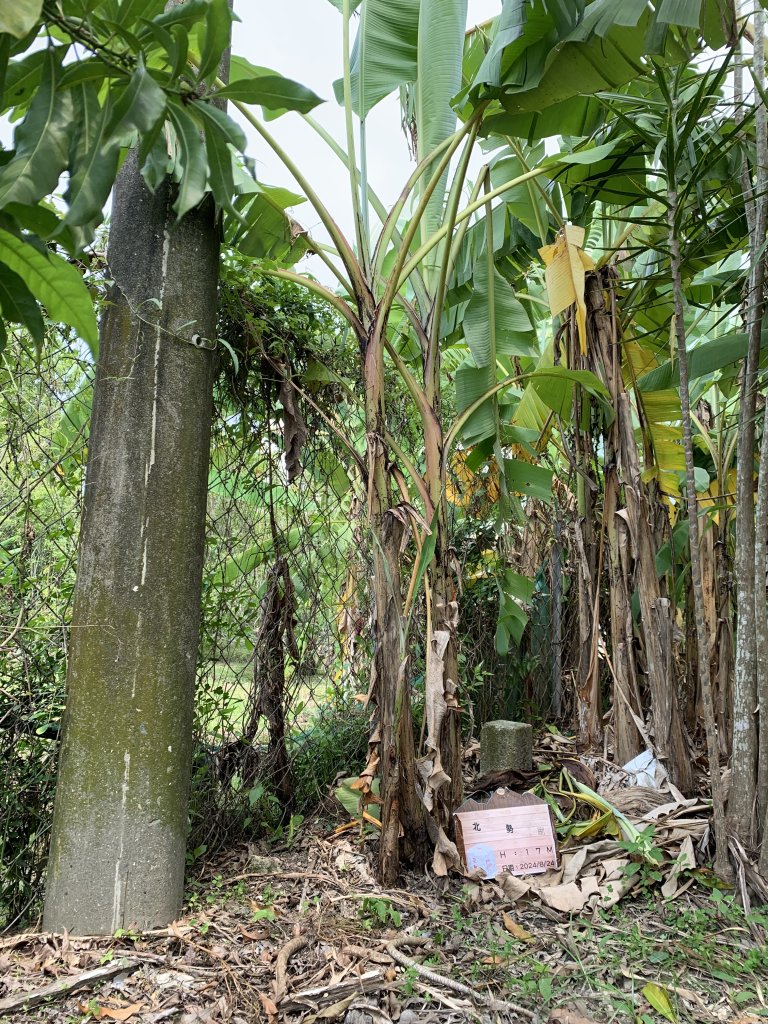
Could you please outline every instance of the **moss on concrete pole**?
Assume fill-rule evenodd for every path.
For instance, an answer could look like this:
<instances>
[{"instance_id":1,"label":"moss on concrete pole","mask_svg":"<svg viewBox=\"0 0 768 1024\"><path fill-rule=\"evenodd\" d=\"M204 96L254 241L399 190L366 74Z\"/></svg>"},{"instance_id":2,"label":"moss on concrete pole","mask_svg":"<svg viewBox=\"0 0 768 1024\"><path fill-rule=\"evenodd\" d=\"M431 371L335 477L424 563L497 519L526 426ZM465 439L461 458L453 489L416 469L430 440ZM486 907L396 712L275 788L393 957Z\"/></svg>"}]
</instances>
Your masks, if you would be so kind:
<instances>
[{"instance_id":1,"label":"moss on concrete pole","mask_svg":"<svg viewBox=\"0 0 768 1024\"><path fill-rule=\"evenodd\" d=\"M139 175L135 153L128 155L115 187L108 258L114 285L102 319L71 637L67 696L45 902L44 928L78 934L110 933L121 927L162 927L179 915L182 903L191 754L194 687L198 642L215 352L189 343L193 338L214 339L219 251L218 232L210 199L175 224L174 187L168 180L152 195Z\"/></svg>"}]
</instances>

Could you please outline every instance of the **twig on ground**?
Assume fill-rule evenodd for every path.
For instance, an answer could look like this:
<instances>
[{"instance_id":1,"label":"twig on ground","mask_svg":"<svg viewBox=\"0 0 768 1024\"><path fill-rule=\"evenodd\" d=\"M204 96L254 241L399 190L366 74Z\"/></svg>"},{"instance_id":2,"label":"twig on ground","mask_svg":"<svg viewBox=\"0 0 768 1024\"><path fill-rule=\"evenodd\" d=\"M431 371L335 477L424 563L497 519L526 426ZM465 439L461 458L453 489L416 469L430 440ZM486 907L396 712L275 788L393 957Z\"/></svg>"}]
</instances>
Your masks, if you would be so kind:
<instances>
[{"instance_id":1,"label":"twig on ground","mask_svg":"<svg viewBox=\"0 0 768 1024\"><path fill-rule=\"evenodd\" d=\"M406 934L396 937L386 944L386 950L400 965L414 970L417 975L434 984L468 997L472 1000L496 1012L516 1013L529 1019L534 1019L536 1015L525 1007L481 993L464 984L430 969L402 953L398 947L402 945L425 945L431 940L427 937Z\"/></svg>"},{"instance_id":2,"label":"twig on ground","mask_svg":"<svg viewBox=\"0 0 768 1024\"><path fill-rule=\"evenodd\" d=\"M370 898L380 891L382 898L393 904L399 905L412 910L416 910L423 917L428 917L429 911L423 902L415 896L407 894L401 896L395 891L387 889L378 890L373 889L368 891L348 891L339 896L329 897L329 902L337 902L344 899L366 899Z\"/></svg>"},{"instance_id":3,"label":"twig on ground","mask_svg":"<svg viewBox=\"0 0 768 1024\"><path fill-rule=\"evenodd\" d=\"M364 994L371 991L387 991L390 987L384 980L384 976L382 970L375 970L350 978L342 982L296 992L280 1006L281 1012L306 1010L308 1005L314 1007L332 1005L349 995L358 994Z\"/></svg>"},{"instance_id":4,"label":"twig on ground","mask_svg":"<svg viewBox=\"0 0 768 1024\"><path fill-rule=\"evenodd\" d=\"M468 1016L475 1020L482 1021L482 1015L470 1005L465 1002L463 1004L450 997L444 992L421 981L418 986L420 990L422 990L448 1007Z\"/></svg>"},{"instance_id":5,"label":"twig on ground","mask_svg":"<svg viewBox=\"0 0 768 1024\"><path fill-rule=\"evenodd\" d=\"M49 984L25 993L18 993L0 1000L0 1018L16 1010L22 1010L37 1006L49 999L60 998L84 988L88 988L124 972L136 971L142 965L139 960L120 959L77 975L65 976Z\"/></svg>"}]
</instances>

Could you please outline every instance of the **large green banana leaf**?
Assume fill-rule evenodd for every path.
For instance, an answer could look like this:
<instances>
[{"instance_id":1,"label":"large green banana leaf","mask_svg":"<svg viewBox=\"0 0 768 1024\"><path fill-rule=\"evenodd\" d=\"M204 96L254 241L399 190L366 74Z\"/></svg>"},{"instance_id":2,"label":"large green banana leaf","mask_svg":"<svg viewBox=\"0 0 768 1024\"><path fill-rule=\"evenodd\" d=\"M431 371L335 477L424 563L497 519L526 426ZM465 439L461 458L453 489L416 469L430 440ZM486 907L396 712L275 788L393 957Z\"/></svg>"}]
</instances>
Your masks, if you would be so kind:
<instances>
[{"instance_id":1,"label":"large green banana leaf","mask_svg":"<svg viewBox=\"0 0 768 1024\"><path fill-rule=\"evenodd\" d=\"M420 0L363 0L360 13L360 24L351 55L352 108L359 117L364 118L377 103L404 85L415 82L418 68L418 43ZM343 79L334 82L334 91L339 102L343 103Z\"/></svg>"},{"instance_id":2,"label":"large green banana leaf","mask_svg":"<svg viewBox=\"0 0 768 1024\"><path fill-rule=\"evenodd\" d=\"M450 103L462 85L462 62L467 15L467 0L421 0L419 20L418 49L418 73L416 83L416 116L419 159L423 159L456 130L456 115ZM423 240L429 238L442 223L445 191L448 174L447 168L428 203L422 223L421 231ZM429 182L428 172L422 179L422 188Z\"/></svg>"},{"instance_id":3,"label":"large green banana leaf","mask_svg":"<svg viewBox=\"0 0 768 1024\"><path fill-rule=\"evenodd\" d=\"M462 61L467 15L467 0L363 0L360 9L360 24L351 56L351 79L352 107L359 117L365 118L373 107L388 95L404 86L414 86L419 159L423 159L456 130L456 116L450 102L461 87ZM422 237L430 237L442 220L447 175L446 171L429 201L423 221ZM343 103L343 80L333 83L337 99ZM428 171L422 178L422 189L429 180Z\"/></svg>"},{"instance_id":4,"label":"large green banana leaf","mask_svg":"<svg viewBox=\"0 0 768 1024\"><path fill-rule=\"evenodd\" d=\"M646 0L506 0L494 30L492 44L470 87L458 99L463 117L480 103L495 100L483 127L485 131L531 138L554 134L587 134L600 122L600 107L591 95L615 90L648 72L643 58L648 52L681 62L689 54L682 35L673 31L673 27L697 28L710 46L722 46L736 35L731 0L664 0L656 7Z\"/></svg>"},{"instance_id":5,"label":"large green banana leaf","mask_svg":"<svg viewBox=\"0 0 768 1024\"><path fill-rule=\"evenodd\" d=\"M746 358L749 337L743 332L735 332L727 335L706 340L691 349L688 355L689 378L693 380L706 376ZM638 379L637 385L640 392L646 394L676 387L679 383L679 364L668 360L644 374ZM768 328L764 327L761 340L761 348L768 348Z\"/></svg>"}]
</instances>

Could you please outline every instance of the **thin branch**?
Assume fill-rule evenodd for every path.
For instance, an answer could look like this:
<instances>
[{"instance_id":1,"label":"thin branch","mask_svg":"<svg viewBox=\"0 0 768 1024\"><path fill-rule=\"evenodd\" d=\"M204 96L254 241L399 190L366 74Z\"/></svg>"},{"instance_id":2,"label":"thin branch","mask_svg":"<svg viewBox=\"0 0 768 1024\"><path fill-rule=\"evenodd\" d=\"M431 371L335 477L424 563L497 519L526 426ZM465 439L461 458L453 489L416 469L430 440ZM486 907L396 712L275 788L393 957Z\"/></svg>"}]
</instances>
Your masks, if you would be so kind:
<instances>
[{"instance_id":1,"label":"thin branch","mask_svg":"<svg viewBox=\"0 0 768 1024\"><path fill-rule=\"evenodd\" d=\"M368 241L364 229L361 207L360 185L355 151L353 121L350 54L350 27L351 9L350 0L343 0L343 29L342 33L343 71L343 85L345 124L348 158L347 165L350 183L352 207L359 257L362 262L364 274L367 276L369 258L368 253ZM360 79L360 88L362 85L362 73Z\"/></svg>"},{"instance_id":2,"label":"thin branch","mask_svg":"<svg viewBox=\"0 0 768 1024\"><path fill-rule=\"evenodd\" d=\"M329 147L346 168L349 160L348 155L343 148L324 127L309 115L301 115L305 121ZM366 182L366 189L368 201L373 208L383 226L387 222L388 212L383 203L370 184ZM428 304L426 290L420 274L417 269L413 276L413 285L417 300L426 309ZM396 245L402 245L402 237L398 229L393 229L391 238ZM374 282L378 279L374 271L373 278Z\"/></svg>"},{"instance_id":3,"label":"thin branch","mask_svg":"<svg viewBox=\"0 0 768 1024\"><path fill-rule=\"evenodd\" d=\"M258 118L248 109L247 105L233 100L233 105L261 136L295 179L312 205L329 234L348 273L357 297L361 302L369 293L360 264L342 231L305 176L296 164ZM216 85L224 85L218 79Z\"/></svg>"},{"instance_id":4,"label":"thin branch","mask_svg":"<svg viewBox=\"0 0 768 1024\"><path fill-rule=\"evenodd\" d=\"M346 294L353 295L353 290L349 281L334 263L329 254L326 247L315 241L307 236L307 243L310 251L320 259L328 268L340 283ZM335 253L335 249L331 250Z\"/></svg>"},{"instance_id":5,"label":"thin branch","mask_svg":"<svg viewBox=\"0 0 768 1024\"><path fill-rule=\"evenodd\" d=\"M438 156L442 157L425 191L430 197L462 140L473 128L474 123L480 119L481 112L479 109L474 116L452 135L423 158L412 173L397 200L390 211L377 244L374 256L374 276L381 276L381 269L389 244L392 239L399 218L409 195L420 179L430 168ZM416 221L416 228L426 206L423 197L418 209L423 212L415 214L411 221ZM414 229L406 248L408 248L416 232Z\"/></svg>"},{"instance_id":6,"label":"thin branch","mask_svg":"<svg viewBox=\"0 0 768 1024\"><path fill-rule=\"evenodd\" d=\"M434 303L430 314L429 347L425 369L425 384L431 401L435 374L439 372L437 365L439 358L439 336L449 274L452 265L451 256L451 247L446 245L441 263ZM466 143L452 186L449 198L446 222L448 229L447 237L450 239L454 231L461 194L478 130L479 124L475 123Z\"/></svg>"}]
</instances>

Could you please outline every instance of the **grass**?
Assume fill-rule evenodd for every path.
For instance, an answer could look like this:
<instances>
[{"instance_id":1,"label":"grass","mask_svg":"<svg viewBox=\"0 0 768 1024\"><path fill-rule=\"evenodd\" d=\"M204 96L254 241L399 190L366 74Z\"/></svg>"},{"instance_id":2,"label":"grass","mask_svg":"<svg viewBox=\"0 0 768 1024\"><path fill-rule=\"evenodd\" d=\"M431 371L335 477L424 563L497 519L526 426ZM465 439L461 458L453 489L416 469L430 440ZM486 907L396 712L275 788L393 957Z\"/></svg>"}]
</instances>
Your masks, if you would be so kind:
<instances>
[{"instance_id":1,"label":"grass","mask_svg":"<svg viewBox=\"0 0 768 1024\"><path fill-rule=\"evenodd\" d=\"M229 655L212 663L198 685L197 705L199 718L212 738L225 732L235 734L242 730L249 707L253 683L253 655L243 648L237 648ZM319 712L337 699L325 675L302 676L297 683L292 679L293 672L291 666L286 673L286 683L289 730L298 738L307 730ZM256 737L257 744L267 742L266 728L262 725Z\"/></svg>"},{"instance_id":2,"label":"grass","mask_svg":"<svg viewBox=\"0 0 768 1024\"><path fill-rule=\"evenodd\" d=\"M538 915L537 926L532 924L530 904L515 910L517 919L530 934L522 939L508 934L502 914L453 905L448 923L443 914L432 938L443 955L443 971L450 963L452 976L479 988L501 989L511 999L545 1009L568 1008L589 1020L655 1024L659 1021L750 1020L768 1018L765 996L768 985L768 949L763 941L768 928L768 914L758 912L747 915L732 898L715 891L666 903L652 892L608 910L553 923ZM471 956L462 958L461 949L474 949Z\"/></svg>"}]
</instances>

